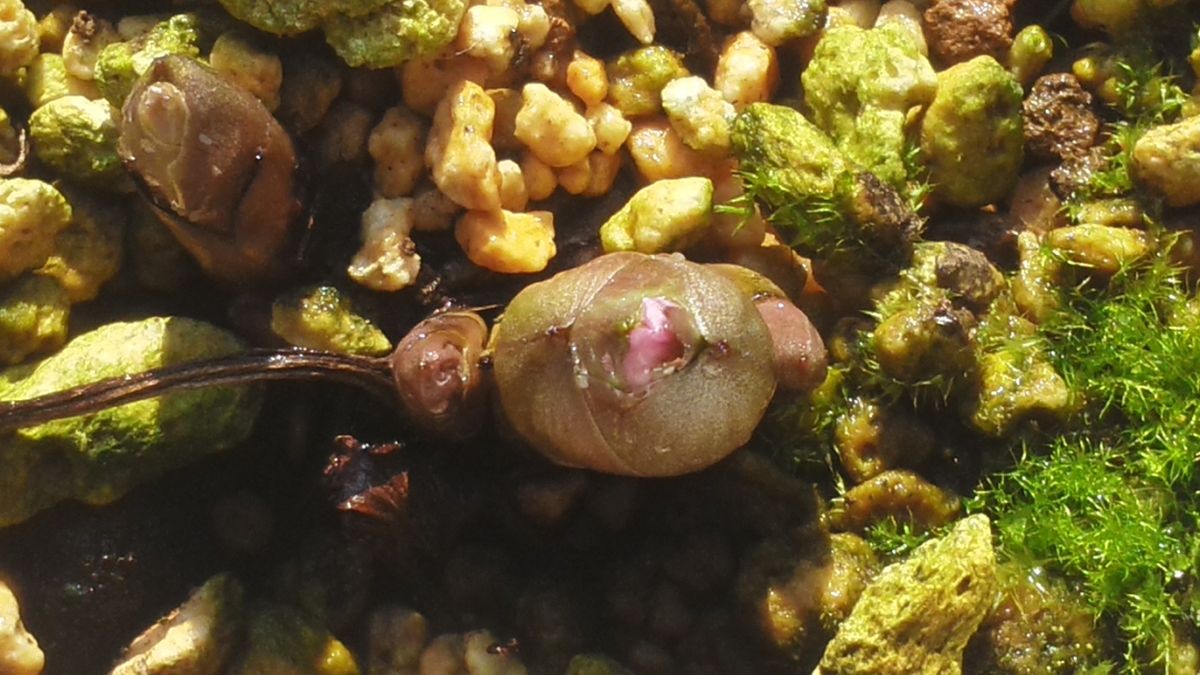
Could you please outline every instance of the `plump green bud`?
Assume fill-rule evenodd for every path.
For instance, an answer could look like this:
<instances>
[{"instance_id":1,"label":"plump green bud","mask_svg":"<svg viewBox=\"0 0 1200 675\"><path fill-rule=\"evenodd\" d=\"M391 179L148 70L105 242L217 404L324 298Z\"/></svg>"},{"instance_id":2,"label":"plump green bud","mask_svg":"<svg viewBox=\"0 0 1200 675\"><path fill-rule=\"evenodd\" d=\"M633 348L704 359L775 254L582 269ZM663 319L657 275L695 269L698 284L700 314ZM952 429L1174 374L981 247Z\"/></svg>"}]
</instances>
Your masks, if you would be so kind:
<instances>
[{"instance_id":1,"label":"plump green bud","mask_svg":"<svg viewBox=\"0 0 1200 675\"><path fill-rule=\"evenodd\" d=\"M663 46L653 45L635 49L620 56L608 66L609 86L609 95L613 103L626 117L652 114L661 110L661 91L670 81L689 75L679 54Z\"/></svg>"},{"instance_id":2,"label":"plump green bud","mask_svg":"<svg viewBox=\"0 0 1200 675\"><path fill-rule=\"evenodd\" d=\"M294 346L330 351L347 354L382 355L391 351L391 344L381 330L368 319L357 312L351 299L332 286L317 286L297 290L279 298L273 303L271 326L275 333Z\"/></svg>"},{"instance_id":3,"label":"plump green bud","mask_svg":"<svg viewBox=\"0 0 1200 675\"><path fill-rule=\"evenodd\" d=\"M92 504L110 503L141 483L205 455L233 446L248 436L259 406L255 389L210 387L176 393L115 407L94 414L64 419L20 430L0 440L0 526L18 522L68 497ZM190 319L157 317L135 322L109 324L73 339L58 353L38 363L14 367L0 373L0 400L20 401L104 379L142 372L153 368L234 353L242 348L235 336L208 324Z\"/></svg>"},{"instance_id":4,"label":"plump green bud","mask_svg":"<svg viewBox=\"0 0 1200 675\"><path fill-rule=\"evenodd\" d=\"M13 178L0 180L0 282L12 279L25 271L43 264L54 249L56 235L71 222L72 210L64 196L50 184L36 179Z\"/></svg>"},{"instance_id":5,"label":"plump green bud","mask_svg":"<svg viewBox=\"0 0 1200 675\"><path fill-rule=\"evenodd\" d=\"M562 464L622 475L669 476L699 470L727 456L749 439L776 387L771 335L750 298L727 275L677 256L614 252L527 287L512 300L493 335L492 348L496 383L503 414L517 434L549 459Z\"/></svg>"},{"instance_id":6,"label":"plump green bud","mask_svg":"<svg viewBox=\"0 0 1200 675\"><path fill-rule=\"evenodd\" d=\"M34 155L43 163L69 178L94 186L114 186L124 175L116 152L118 111L105 100L92 101L80 96L66 96L50 101L33 112L28 122Z\"/></svg>"},{"instance_id":7,"label":"plump green bud","mask_svg":"<svg viewBox=\"0 0 1200 675\"><path fill-rule=\"evenodd\" d=\"M66 293L54 280L42 276L26 275L4 289L0 296L0 364L11 365L19 363L34 353L50 351L59 347L66 341L70 303Z\"/></svg>"},{"instance_id":8,"label":"plump green bud","mask_svg":"<svg viewBox=\"0 0 1200 675\"><path fill-rule=\"evenodd\" d=\"M710 179L701 176L657 181L639 191L600 228L600 236L605 252L632 251L643 253L657 253L681 250L694 241L706 228L711 220L713 184Z\"/></svg>"},{"instance_id":9,"label":"plump green bud","mask_svg":"<svg viewBox=\"0 0 1200 675\"><path fill-rule=\"evenodd\" d=\"M397 66L412 58L434 54L451 42L455 38L467 4L464 0L395 0L367 14L346 12L331 16L324 24L326 40L346 63L352 67L381 68Z\"/></svg>"},{"instance_id":10,"label":"plump green bud","mask_svg":"<svg viewBox=\"0 0 1200 675\"><path fill-rule=\"evenodd\" d=\"M106 99L115 106L121 106L137 79L150 68L155 59L171 54L193 57L199 56L199 23L196 16L189 14L181 14L155 25L149 32L130 41L111 44L100 53L95 64L95 80Z\"/></svg>"},{"instance_id":11,"label":"plump green bud","mask_svg":"<svg viewBox=\"0 0 1200 675\"><path fill-rule=\"evenodd\" d=\"M1020 85L1011 74L990 56L979 56L969 61L952 66L938 74L938 91L923 120L920 132L921 147L937 197L950 204L963 207L977 207L997 201L1009 193L1017 178L1023 158L1024 142L1021 108L1023 93Z\"/></svg>"}]
</instances>

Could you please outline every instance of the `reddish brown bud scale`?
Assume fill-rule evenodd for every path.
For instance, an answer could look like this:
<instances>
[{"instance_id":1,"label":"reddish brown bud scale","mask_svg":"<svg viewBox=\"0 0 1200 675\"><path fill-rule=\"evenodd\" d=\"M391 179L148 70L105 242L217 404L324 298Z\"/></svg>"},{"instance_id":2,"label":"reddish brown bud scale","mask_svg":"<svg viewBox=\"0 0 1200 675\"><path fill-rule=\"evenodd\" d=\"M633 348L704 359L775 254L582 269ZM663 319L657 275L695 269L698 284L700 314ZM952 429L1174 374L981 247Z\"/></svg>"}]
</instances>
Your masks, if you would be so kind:
<instances>
[{"instance_id":1,"label":"reddish brown bud scale","mask_svg":"<svg viewBox=\"0 0 1200 675\"><path fill-rule=\"evenodd\" d=\"M233 284L245 284L281 276L287 270L286 251L297 240L296 226L300 209L295 182L297 159L291 139L267 109L251 94L229 83L197 61L179 56L165 56L154 62L132 90L124 105L118 151L127 168L179 242L194 256L209 276Z\"/></svg>"}]
</instances>

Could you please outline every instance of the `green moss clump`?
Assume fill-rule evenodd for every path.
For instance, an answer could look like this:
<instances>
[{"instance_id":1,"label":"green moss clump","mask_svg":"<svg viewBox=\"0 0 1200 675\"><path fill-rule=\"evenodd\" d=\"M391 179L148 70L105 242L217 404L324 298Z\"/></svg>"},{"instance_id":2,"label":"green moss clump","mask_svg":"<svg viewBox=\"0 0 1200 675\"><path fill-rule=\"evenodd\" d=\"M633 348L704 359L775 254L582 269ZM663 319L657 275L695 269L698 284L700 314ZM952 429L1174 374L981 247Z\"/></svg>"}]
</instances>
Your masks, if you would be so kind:
<instances>
[{"instance_id":1,"label":"green moss clump","mask_svg":"<svg viewBox=\"0 0 1200 675\"><path fill-rule=\"evenodd\" d=\"M785 106L765 103L755 103L747 107L736 119L731 133L734 149L742 165L742 172L756 184L770 184L785 192L801 197L833 199L838 181L848 172L845 159L832 140L798 111Z\"/></svg>"},{"instance_id":2,"label":"green moss clump","mask_svg":"<svg viewBox=\"0 0 1200 675\"><path fill-rule=\"evenodd\" d=\"M294 35L320 28L324 30L326 40L344 62L351 67L382 68L397 66L412 58L434 54L451 42L456 35L468 3L462 0L220 0L221 4L232 16L262 31L279 35Z\"/></svg>"},{"instance_id":3,"label":"green moss clump","mask_svg":"<svg viewBox=\"0 0 1200 675\"><path fill-rule=\"evenodd\" d=\"M1115 622L1127 647L1126 672L1135 672L1142 661L1168 662L1176 625L1191 622L1186 600L1191 584L1176 581L1195 578L1197 561L1192 537L1200 508L1200 477L1195 460L1200 431L1200 325L1170 322L1171 308L1187 306L1189 295L1179 272L1163 258L1122 269L1104 289L1084 287L1068 289L1062 305L1041 326L1053 363L1082 404L1067 432L1049 439L1043 451L1035 445L1018 445L1021 459L1011 471L996 477L975 498L971 508L993 514L1002 548L1013 558L1042 565L1080 585L1096 616Z\"/></svg>"},{"instance_id":4,"label":"green moss clump","mask_svg":"<svg viewBox=\"0 0 1200 675\"><path fill-rule=\"evenodd\" d=\"M287 2L280 2L276 0L220 0L221 6L235 18L265 32L281 35L292 35L302 33L317 28L326 15L341 3L324 0L291 0Z\"/></svg>"},{"instance_id":5,"label":"green moss clump","mask_svg":"<svg viewBox=\"0 0 1200 675\"><path fill-rule=\"evenodd\" d=\"M62 56L56 53L43 53L38 55L26 70L23 86L26 98L32 108L37 108L58 98L75 94L84 95L88 94L89 84L72 77L67 73Z\"/></svg>"},{"instance_id":6,"label":"green moss clump","mask_svg":"<svg viewBox=\"0 0 1200 675\"><path fill-rule=\"evenodd\" d=\"M734 151L740 162L739 172L744 187L747 213L754 202L761 206L770 220L795 236L791 244L808 255L828 256L857 240L853 226L843 214L840 203L844 194L851 191L852 178L843 155L830 139L798 111L785 106L755 102L736 117L730 134Z\"/></svg>"},{"instance_id":7,"label":"green moss clump","mask_svg":"<svg viewBox=\"0 0 1200 675\"><path fill-rule=\"evenodd\" d=\"M220 4L235 18L265 32L280 35L294 35L315 29L328 18L336 14L343 13L349 16L364 16L390 3L394 0L220 0Z\"/></svg>"}]
</instances>

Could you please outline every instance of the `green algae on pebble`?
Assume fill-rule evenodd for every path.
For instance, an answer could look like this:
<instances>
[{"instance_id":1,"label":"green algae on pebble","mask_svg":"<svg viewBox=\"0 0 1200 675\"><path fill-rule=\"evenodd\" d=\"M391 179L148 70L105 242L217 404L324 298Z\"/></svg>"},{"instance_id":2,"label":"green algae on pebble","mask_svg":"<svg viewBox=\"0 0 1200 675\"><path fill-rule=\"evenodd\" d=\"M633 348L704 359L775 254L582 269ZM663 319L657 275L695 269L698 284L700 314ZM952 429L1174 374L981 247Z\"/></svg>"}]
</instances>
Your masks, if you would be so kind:
<instances>
[{"instance_id":1,"label":"green algae on pebble","mask_svg":"<svg viewBox=\"0 0 1200 675\"><path fill-rule=\"evenodd\" d=\"M62 500L75 499L94 505L110 503L137 485L208 454L235 446L249 434L259 406L258 389L243 387L212 387L180 392L18 430L0 439L0 526L16 523ZM134 322L111 323L73 339L58 353L38 363L12 367L0 373L0 400L20 401L104 379L199 359L223 356L241 351L242 345L232 334L208 324L187 318L157 317Z\"/></svg>"},{"instance_id":2,"label":"green algae on pebble","mask_svg":"<svg viewBox=\"0 0 1200 675\"><path fill-rule=\"evenodd\" d=\"M839 675L891 673L911 673L925 675L962 673L962 654L968 640L990 610L997 584L995 555L992 547L990 522L986 516L974 515L957 522L946 536L920 546L909 558L886 567L864 591L858 602L827 647L820 664L821 675Z\"/></svg>"},{"instance_id":3,"label":"green algae on pebble","mask_svg":"<svg viewBox=\"0 0 1200 675\"><path fill-rule=\"evenodd\" d=\"M334 287L323 285L300 289L277 298L272 307L271 329L279 336L294 346L332 351L338 353L377 356L391 352L391 343L379 328L357 311L352 300Z\"/></svg>"}]
</instances>

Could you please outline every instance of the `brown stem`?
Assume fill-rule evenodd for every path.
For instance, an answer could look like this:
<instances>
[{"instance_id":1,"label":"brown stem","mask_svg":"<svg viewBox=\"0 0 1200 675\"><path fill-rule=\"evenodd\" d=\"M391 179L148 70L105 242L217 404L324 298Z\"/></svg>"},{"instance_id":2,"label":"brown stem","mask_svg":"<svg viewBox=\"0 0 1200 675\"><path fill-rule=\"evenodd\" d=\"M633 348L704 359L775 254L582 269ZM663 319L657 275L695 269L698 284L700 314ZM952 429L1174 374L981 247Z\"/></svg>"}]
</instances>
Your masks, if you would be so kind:
<instances>
[{"instance_id":1,"label":"brown stem","mask_svg":"<svg viewBox=\"0 0 1200 675\"><path fill-rule=\"evenodd\" d=\"M389 359L345 355L297 349L280 350L253 350L240 354L154 369L139 374L112 378L21 401L0 401L0 433L64 418L97 412L112 407L174 392L216 386L238 385L271 380L303 380L321 378L359 387L396 405L397 395Z\"/></svg>"}]
</instances>

